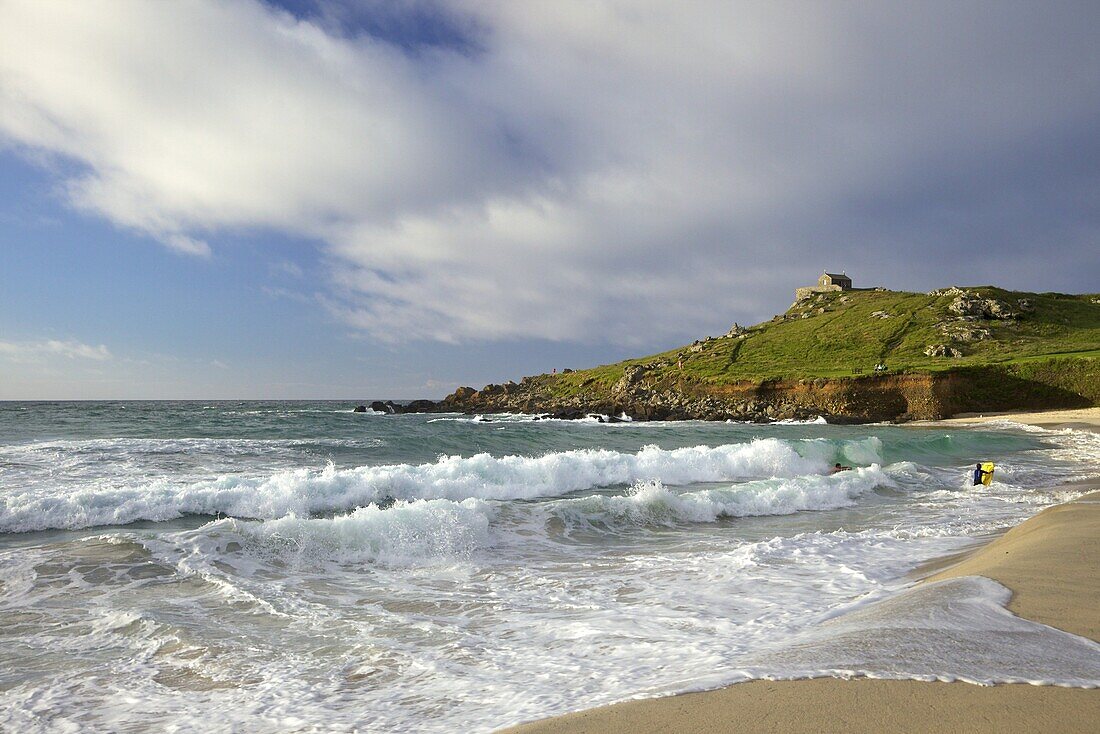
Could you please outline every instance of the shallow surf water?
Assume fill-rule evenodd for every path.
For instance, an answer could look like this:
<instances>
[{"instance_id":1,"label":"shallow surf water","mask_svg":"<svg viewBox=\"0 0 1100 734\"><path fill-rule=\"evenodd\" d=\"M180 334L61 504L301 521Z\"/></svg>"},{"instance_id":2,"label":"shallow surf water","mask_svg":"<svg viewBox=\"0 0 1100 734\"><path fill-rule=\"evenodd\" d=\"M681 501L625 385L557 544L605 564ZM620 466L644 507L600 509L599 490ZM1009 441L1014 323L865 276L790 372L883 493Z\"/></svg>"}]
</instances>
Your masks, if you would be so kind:
<instances>
[{"instance_id":1,"label":"shallow surf water","mask_svg":"<svg viewBox=\"0 0 1100 734\"><path fill-rule=\"evenodd\" d=\"M643 695L657 695L754 677L841 675L1029 682L1080 686L1100 683L1097 645L1011 617L1001 606L1004 589L977 579L913 590L906 574L925 561L956 551L1076 494L1057 485L1100 473L1100 439L1091 434L1001 424L973 430L932 427L530 421L527 417L357 415L338 403L0 403L0 730L29 731L225 728L242 731L476 731ZM967 469L987 458L999 466L991 487L969 487ZM977 634L992 641L980 656L959 643ZM826 471L836 460L857 468L831 477Z\"/></svg>"}]
</instances>

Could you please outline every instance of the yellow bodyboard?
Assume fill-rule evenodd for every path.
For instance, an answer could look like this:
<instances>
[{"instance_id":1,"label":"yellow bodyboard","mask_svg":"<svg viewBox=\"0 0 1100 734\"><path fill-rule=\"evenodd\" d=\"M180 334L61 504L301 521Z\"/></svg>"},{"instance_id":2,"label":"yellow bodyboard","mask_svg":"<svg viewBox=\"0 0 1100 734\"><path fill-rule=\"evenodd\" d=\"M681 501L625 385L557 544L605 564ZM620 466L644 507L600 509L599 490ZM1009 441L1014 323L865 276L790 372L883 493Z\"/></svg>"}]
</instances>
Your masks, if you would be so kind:
<instances>
[{"instance_id":1,"label":"yellow bodyboard","mask_svg":"<svg viewBox=\"0 0 1100 734\"><path fill-rule=\"evenodd\" d=\"M989 486L992 480L993 474L995 467L994 463L990 462L982 463L981 467L984 473L982 477L982 485Z\"/></svg>"}]
</instances>

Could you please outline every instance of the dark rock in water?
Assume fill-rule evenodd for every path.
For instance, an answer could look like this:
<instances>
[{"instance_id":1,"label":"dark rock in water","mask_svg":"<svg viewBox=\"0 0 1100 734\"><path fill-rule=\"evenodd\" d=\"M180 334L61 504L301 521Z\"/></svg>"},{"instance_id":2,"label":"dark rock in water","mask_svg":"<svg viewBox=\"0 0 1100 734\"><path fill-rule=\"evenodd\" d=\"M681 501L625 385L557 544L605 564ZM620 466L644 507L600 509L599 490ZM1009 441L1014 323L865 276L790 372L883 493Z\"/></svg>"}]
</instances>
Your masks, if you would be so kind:
<instances>
[{"instance_id":1,"label":"dark rock in water","mask_svg":"<svg viewBox=\"0 0 1100 734\"><path fill-rule=\"evenodd\" d=\"M353 410L353 412L358 413L364 413L367 411L367 407L364 405L357 405Z\"/></svg>"},{"instance_id":2,"label":"dark rock in water","mask_svg":"<svg viewBox=\"0 0 1100 734\"><path fill-rule=\"evenodd\" d=\"M411 413L418 413L431 412L437 408L438 404L434 401L420 399L422 400L414 400L408 403L400 412Z\"/></svg>"},{"instance_id":3,"label":"dark rock in water","mask_svg":"<svg viewBox=\"0 0 1100 734\"><path fill-rule=\"evenodd\" d=\"M392 402L373 401L370 405L370 409L378 413L391 414L395 412Z\"/></svg>"},{"instance_id":4,"label":"dark rock in water","mask_svg":"<svg viewBox=\"0 0 1100 734\"><path fill-rule=\"evenodd\" d=\"M588 414L584 411L574 408L567 408L555 411L548 416L551 418L561 420L578 420L588 417Z\"/></svg>"}]
</instances>

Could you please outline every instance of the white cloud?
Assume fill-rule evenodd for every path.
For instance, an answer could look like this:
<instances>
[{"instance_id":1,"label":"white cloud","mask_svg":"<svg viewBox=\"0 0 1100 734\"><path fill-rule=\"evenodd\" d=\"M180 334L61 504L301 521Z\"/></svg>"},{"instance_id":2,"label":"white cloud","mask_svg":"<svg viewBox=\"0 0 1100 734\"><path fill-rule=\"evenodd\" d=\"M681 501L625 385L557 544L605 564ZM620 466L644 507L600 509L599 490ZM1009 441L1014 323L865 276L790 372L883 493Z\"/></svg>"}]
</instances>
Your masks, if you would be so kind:
<instances>
[{"instance_id":1,"label":"white cloud","mask_svg":"<svg viewBox=\"0 0 1100 734\"><path fill-rule=\"evenodd\" d=\"M169 234L158 237L164 245L183 254L201 257L209 257L211 254L211 249L208 243L180 234Z\"/></svg>"},{"instance_id":2,"label":"white cloud","mask_svg":"<svg viewBox=\"0 0 1100 734\"><path fill-rule=\"evenodd\" d=\"M40 362L55 357L60 357L71 360L76 359L103 361L112 359L112 355L105 345L89 345L73 340L41 340L21 342L0 341L0 358L15 362Z\"/></svg>"},{"instance_id":3,"label":"white cloud","mask_svg":"<svg viewBox=\"0 0 1100 734\"><path fill-rule=\"evenodd\" d=\"M274 274L299 279L304 276L304 272L300 266L293 262L284 260L269 264L270 271Z\"/></svg>"},{"instance_id":4,"label":"white cloud","mask_svg":"<svg viewBox=\"0 0 1100 734\"><path fill-rule=\"evenodd\" d=\"M727 325L764 299L786 300L793 272L807 279L826 266L886 279L901 269L934 274L960 236L974 236L966 209L941 217L939 231L908 231L865 203L893 192L923 191L955 176L993 190L985 215L1000 207L995 177L979 170L1053 133L1097 119L1100 81L1078 70L1100 64L1092 33L1073 8L1005 11L999 4L842 5L765 3L447 2L448 11L484 30L477 55L434 49L413 55L369 35L349 39L249 0L178 3L8 1L0 9L0 132L15 144L64 156L81 164L66 186L73 204L151 236L180 253L206 257L219 232L256 226L321 241L332 278L326 305L351 325L385 339L604 339L640 343ZM988 250L952 253L958 269L992 268ZM1091 227L1075 237L1090 242Z\"/></svg>"}]
</instances>

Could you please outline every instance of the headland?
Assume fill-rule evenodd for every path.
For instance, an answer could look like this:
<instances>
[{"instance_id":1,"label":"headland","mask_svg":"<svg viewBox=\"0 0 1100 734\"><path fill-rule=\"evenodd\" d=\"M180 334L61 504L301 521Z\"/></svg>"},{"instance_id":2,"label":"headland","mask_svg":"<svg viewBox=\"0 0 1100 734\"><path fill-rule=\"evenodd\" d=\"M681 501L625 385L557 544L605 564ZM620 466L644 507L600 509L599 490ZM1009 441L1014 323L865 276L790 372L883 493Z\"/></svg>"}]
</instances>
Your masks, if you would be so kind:
<instances>
[{"instance_id":1,"label":"headland","mask_svg":"<svg viewBox=\"0 0 1100 734\"><path fill-rule=\"evenodd\" d=\"M961 413L1084 408L1100 404L1100 296L1008 291L990 286L942 289L922 294L850 287L850 280L799 289L796 300L786 312L751 328L735 325L725 334L652 355L587 369L563 369L477 389L463 386L439 402L418 401L407 406L375 406L386 412L534 413L568 420L596 415L602 420L729 420L759 422L824 416L830 423L935 420Z\"/></svg>"}]
</instances>

